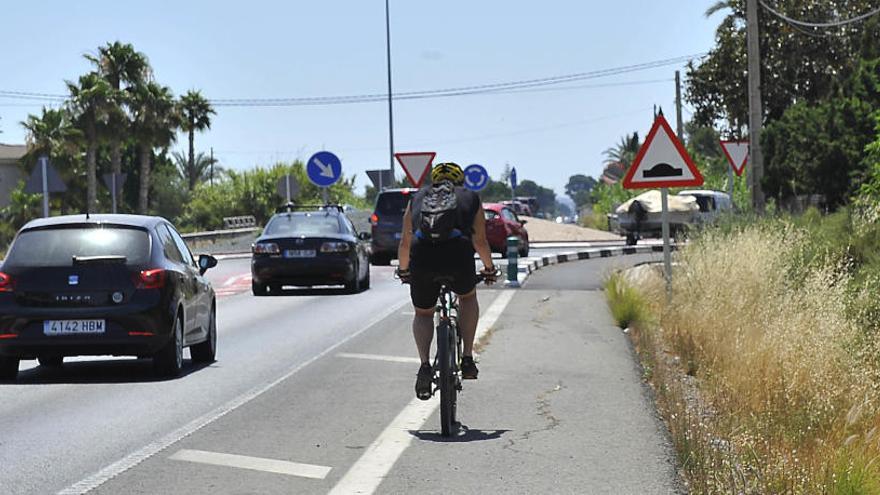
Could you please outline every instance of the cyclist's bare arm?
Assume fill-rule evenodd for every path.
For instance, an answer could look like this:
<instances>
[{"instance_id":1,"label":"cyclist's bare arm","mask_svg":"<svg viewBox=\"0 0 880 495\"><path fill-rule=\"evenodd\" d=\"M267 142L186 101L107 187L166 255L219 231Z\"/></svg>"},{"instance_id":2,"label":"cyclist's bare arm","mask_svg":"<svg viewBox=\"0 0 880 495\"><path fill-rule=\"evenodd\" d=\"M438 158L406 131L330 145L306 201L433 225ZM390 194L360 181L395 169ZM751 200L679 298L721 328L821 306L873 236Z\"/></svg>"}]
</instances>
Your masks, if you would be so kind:
<instances>
[{"instance_id":1,"label":"cyclist's bare arm","mask_svg":"<svg viewBox=\"0 0 880 495\"><path fill-rule=\"evenodd\" d=\"M472 242L474 249L479 256L485 268L494 266L491 256L491 250L486 235L486 227L484 211L482 205L480 205L474 219L473 226L473 231Z\"/></svg>"},{"instance_id":2,"label":"cyclist's bare arm","mask_svg":"<svg viewBox=\"0 0 880 495\"><path fill-rule=\"evenodd\" d=\"M410 249L412 241L412 216L410 206L408 205L405 211L402 223L401 239L398 248L399 270L407 270L410 262Z\"/></svg>"}]
</instances>

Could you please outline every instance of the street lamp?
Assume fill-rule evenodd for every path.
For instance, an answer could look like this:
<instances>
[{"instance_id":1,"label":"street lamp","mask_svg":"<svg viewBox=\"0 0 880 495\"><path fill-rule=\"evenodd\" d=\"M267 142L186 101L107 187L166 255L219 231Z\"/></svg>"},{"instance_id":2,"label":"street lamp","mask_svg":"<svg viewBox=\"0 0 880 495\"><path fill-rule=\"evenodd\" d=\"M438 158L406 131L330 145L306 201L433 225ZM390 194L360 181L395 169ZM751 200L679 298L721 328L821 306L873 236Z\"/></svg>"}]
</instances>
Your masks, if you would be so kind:
<instances>
[{"instance_id":1,"label":"street lamp","mask_svg":"<svg viewBox=\"0 0 880 495\"><path fill-rule=\"evenodd\" d=\"M394 148L393 125L392 81L391 62L390 22L389 7L389 0L385 0L386 34L386 48L387 70L388 96L388 109L389 131L389 163L390 175L392 183L385 187L389 187L393 186L394 176ZM382 189L382 183L379 188Z\"/></svg>"}]
</instances>

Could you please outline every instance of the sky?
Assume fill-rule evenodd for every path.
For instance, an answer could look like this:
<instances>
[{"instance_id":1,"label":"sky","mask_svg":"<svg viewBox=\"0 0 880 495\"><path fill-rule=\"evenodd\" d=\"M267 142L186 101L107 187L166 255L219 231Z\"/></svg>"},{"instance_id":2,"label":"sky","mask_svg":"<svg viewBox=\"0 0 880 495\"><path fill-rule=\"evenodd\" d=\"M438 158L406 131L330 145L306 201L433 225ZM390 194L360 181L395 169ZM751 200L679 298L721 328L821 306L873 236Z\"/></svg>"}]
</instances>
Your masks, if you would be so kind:
<instances>
[{"instance_id":1,"label":"sky","mask_svg":"<svg viewBox=\"0 0 880 495\"><path fill-rule=\"evenodd\" d=\"M210 99L312 97L387 93L385 10L384 0L254 1L43 1L3 2L4 29L0 33L0 91L65 94L64 80L73 80L90 69L82 54L96 53L98 46L117 40L129 43L148 56L158 82L168 86L178 95L196 88ZM615 68L705 52L713 47L715 30L723 15L703 16L713 0L548 0L543 2L511 0L450 0L439 2L390 0L393 93L519 81ZM530 179L561 194L572 174L601 175L605 150L634 130L644 137L651 125L655 104L674 117L674 72L685 68L681 64L525 91L396 101L393 108L395 152L435 151L439 160L482 164L496 180L508 164L515 167L520 181ZM210 130L196 136L196 151L212 152L224 168L243 169L297 159L306 160L317 151L328 150L340 157L345 176L355 176L358 193L369 183L365 170L389 167L388 102L339 105L268 107L218 107ZM0 143L23 144L26 135L19 123L30 113L38 114L43 103L0 96ZM182 134L172 149L185 151L187 139Z\"/></svg>"}]
</instances>

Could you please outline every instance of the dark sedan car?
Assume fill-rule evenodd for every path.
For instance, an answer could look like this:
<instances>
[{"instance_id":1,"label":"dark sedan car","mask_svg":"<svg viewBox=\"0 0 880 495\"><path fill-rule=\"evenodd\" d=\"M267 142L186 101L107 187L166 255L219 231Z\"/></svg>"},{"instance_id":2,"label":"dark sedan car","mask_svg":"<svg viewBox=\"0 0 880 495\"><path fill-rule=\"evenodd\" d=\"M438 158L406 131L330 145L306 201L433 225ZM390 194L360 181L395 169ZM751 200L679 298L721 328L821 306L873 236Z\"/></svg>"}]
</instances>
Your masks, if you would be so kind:
<instances>
[{"instance_id":1,"label":"dark sedan car","mask_svg":"<svg viewBox=\"0 0 880 495\"><path fill-rule=\"evenodd\" d=\"M281 292L284 286L344 285L347 292L355 293L370 287L370 269L368 257L369 233L359 233L340 207L332 206L318 207L303 207L274 215L267 224L262 234L253 245L252 268L252 293L257 296Z\"/></svg>"},{"instance_id":2,"label":"dark sedan car","mask_svg":"<svg viewBox=\"0 0 880 495\"><path fill-rule=\"evenodd\" d=\"M129 215L70 215L30 221L17 235L0 269L0 379L15 379L21 359L38 359L42 366L60 366L65 356L84 355L133 355L152 358L158 374L169 378L182 372L184 347L189 347L194 362L212 362L215 358L217 339L214 290L203 274L218 261L213 257L202 254L197 263L176 229L164 218Z\"/></svg>"},{"instance_id":3,"label":"dark sedan car","mask_svg":"<svg viewBox=\"0 0 880 495\"><path fill-rule=\"evenodd\" d=\"M402 228L403 216L411 198L418 190L413 188L405 188L401 189L387 189L380 192L377 197L374 212L370 219L372 236L371 245L371 262L376 265L389 265L392 259L396 259Z\"/></svg>"}]
</instances>

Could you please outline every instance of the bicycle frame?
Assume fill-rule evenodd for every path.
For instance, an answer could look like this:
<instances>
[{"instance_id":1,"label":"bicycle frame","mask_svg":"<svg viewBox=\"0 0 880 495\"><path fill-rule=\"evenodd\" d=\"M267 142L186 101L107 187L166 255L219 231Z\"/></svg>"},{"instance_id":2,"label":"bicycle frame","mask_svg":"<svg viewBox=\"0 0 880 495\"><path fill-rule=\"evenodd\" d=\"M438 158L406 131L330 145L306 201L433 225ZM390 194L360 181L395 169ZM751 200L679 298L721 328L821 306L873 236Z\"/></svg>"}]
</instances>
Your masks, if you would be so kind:
<instances>
[{"instance_id":1,"label":"bicycle frame","mask_svg":"<svg viewBox=\"0 0 880 495\"><path fill-rule=\"evenodd\" d=\"M437 319L436 329L437 337L437 352L434 363L436 391L440 390L441 402L440 412L441 420L441 435L450 436L456 424L457 394L462 388L461 381L460 363L462 350L462 341L458 325L458 298L447 286L443 284L436 309Z\"/></svg>"}]
</instances>

